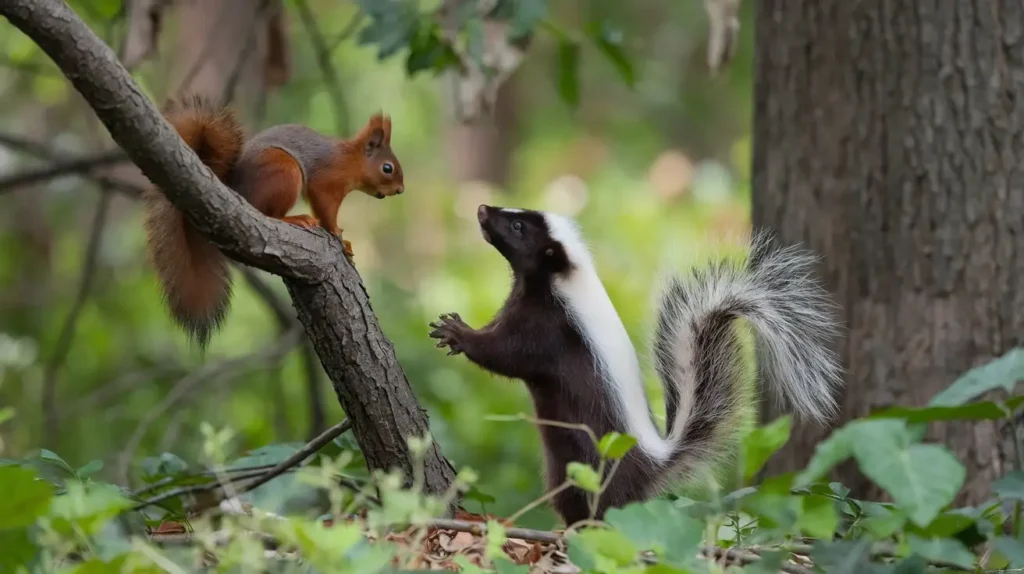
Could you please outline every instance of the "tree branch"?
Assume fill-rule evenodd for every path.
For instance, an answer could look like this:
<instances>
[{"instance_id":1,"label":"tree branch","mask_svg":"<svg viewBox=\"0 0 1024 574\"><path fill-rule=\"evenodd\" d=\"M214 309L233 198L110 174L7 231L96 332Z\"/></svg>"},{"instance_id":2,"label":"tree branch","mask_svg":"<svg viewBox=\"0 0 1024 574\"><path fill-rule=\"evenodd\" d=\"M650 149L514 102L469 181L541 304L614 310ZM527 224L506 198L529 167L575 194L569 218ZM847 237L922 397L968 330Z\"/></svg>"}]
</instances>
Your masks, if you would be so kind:
<instances>
[{"instance_id":1,"label":"tree branch","mask_svg":"<svg viewBox=\"0 0 1024 574\"><path fill-rule=\"evenodd\" d=\"M427 416L417 402L389 340L383 335L360 277L344 253L339 239L323 229L308 230L262 215L239 195L226 188L187 146L138 87L112 51L60 0L4 0L0 5L0 13L35 42L49 55L91 106L112 137L128 156L204 236L231 258L281 276L341 404L353 424L353 431L371 470L401 469L411 481L415 459L406 443L410 436L424 436L428 430ZM455 477L455 471L433 443L423 460L425 490L432 494L445 494Z\"/></svg>"},{"instance_id":2,"label":"tree branch","mask_svg":"<svg viewBox=\"0 0 1024 574\"><path fill-rule=\"evenodd\" d=\"M96 168L103 167L122 162L127 159L121 150L112 150L94 155L66 161L35 170L13 174L0 179L0 194L51 179L71 174L79 174L88 172Z\"/></svg>"}]
</instances>

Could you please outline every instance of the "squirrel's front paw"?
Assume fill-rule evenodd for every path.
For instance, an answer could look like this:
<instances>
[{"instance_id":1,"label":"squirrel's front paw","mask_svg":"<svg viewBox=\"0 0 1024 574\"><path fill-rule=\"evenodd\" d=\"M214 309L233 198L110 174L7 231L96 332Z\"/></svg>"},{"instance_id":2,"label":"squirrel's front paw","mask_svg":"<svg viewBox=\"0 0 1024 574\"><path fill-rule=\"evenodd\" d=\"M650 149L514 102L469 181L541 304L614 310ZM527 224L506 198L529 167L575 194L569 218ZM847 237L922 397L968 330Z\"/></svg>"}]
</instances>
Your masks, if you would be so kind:
<instances>
[{"instance_id":1,"label":"squirrel's front paw","mask_svg":"<svg viewBox=\"0 0 1024 574\"><path fill-rule=\"evenodd\" d=\"M462 336L469 328L457 313L440 315L438 322L429 322L429 326L433 329L428 336L439 340L435 347L441 348L448 347L448 355L456 355L463 352L461 345Z\"/></svg>"},{"instance_id":2,"label":"squirrel's front paw","mask_svg":"<svg viewBox=\"0 0 1024 574\"><path fill-rule=\"evenodd\" d=\"M352 248L351 243L347 240L342 239L343 247L345 255L351 259L354 255Z\"/></svg>"}]
</instances>

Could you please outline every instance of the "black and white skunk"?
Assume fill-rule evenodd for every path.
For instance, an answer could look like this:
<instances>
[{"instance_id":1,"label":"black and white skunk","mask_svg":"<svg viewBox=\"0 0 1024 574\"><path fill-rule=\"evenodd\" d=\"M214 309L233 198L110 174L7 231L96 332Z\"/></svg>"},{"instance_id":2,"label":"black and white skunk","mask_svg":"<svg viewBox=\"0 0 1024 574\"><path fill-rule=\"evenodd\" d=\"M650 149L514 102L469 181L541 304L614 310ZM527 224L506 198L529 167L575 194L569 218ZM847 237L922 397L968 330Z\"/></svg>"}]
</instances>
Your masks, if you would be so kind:
<instances>
[{"instance_id":1,"label":"black and white skunk","mask_svg":"<svg viewBox=\"0 0 1024 574\"><path fill-rule=\"evenodd\" d=\"M665 487L715 459L736 429L730 428L743 404L740 342L733 327L736 318L745 318L753 328L758 349L759 377L802 415L825 423L836 411L834 393L841 381L841 370L829 342L838 329L825 291L811 279L812 255L793 248L776 248L766 235L754 235L745 267L722 261L672 279L660 297L654 343L656 369L665 387L667 436L662 436L652 418L635 349L597 273L585 244L573 220L548 213L481 205L477 213L483 237L509 261L515 279L506 303L488 325L473 330L456 314L442 315L429 335L452 354L462 354L481 367L496 374L523 380L531 393L538 418L587 425L599 437L613 430L634 436L638 442L620 463L601 498L595 516L601 518L606 509L655 496ZM567 462L578 461L596 466L600 456L589 437L581 430L539 425L545 450L547 485L552 489L565 481ZM573 487L554 497L554 507L568 525L591 516L585 491Z\"/></svg>"}]
</instances>

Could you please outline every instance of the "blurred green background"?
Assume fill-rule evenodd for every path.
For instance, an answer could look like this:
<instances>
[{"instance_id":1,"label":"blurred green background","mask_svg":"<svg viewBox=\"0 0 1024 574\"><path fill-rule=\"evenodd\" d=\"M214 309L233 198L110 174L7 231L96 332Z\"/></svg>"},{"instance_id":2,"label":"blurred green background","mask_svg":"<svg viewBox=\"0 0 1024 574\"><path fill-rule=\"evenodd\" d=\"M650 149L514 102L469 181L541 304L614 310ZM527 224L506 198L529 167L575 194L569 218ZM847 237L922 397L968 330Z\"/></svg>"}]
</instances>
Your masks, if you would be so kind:
<instances>
[{"instance_id":1,"label":"blurred green background","mask_svg":"<svg viewBox=\"0 0 1024 574\"><path fill-rule=\"evenodd\" d=\"M262 87L248 126L251 131L279 123L303 123L332 134L343 124L353 131L373 112L382 108L394 118L393 146L403 163L408 194L381 202L356 193L343 205L340 218L380 322L430 419L433 435L456 467L470 466L481 474L480 489L496 498L485 510L508 515L542 493L541 456L537 432L527 423L489 422L485 416L532 411L523 385L487 375L460 357L446 357L427 336L427 323L441 313L456 311L474 327L487 322L506 296L510 275L502 258L480 239L474 213L478 203L554 210L577 218L588 238L606 286L647 366L654 286L664 270L689 265L698 257L729 252L748 226L752 53L752 2L744 3L737 56L725 70L713 77L706 67L707 18L701 2L584 0L550 3L546 20L571 33L596 20L616 26L637 79L632 90L624 84L612 63L593 47L583 44L579 64L580 106L574 109L559 98L557 42L545 28L537 31L524 63L500 93L498 126L458 127L443 79L425 72L409 79L402 54L379 62L376 48L345 37L329 52L340 90L331 96L306 27L292 2L285 2L289 74L282 86ZM141 423L185 376L206 364L248 354L271 343L279 329L263 303L236 274L236 293L228 321L203 357L168 320L146 257L138 203L115 195L99 249L92 290L84 300L68 354L55 370L60 433L51 447L74 466L102 458L105 478L113 479L118 454ZM0 408L13 407L16 416L0 426L1 456L19 456L43 445L42 383L62 328L78 296L91 223L100 198L98 186L73 175L0 193ZM305 440L309 432L309 400L299 352L293 351L278 364L256 364L207 381L147 429L137 456L171 451L191 460L201 446L200 421L236 430L238 453L269 443ZM111 146L107 134L49 59L9 24L0 21L0 133L41 142L73 157ZM134 70L140 85L159 103L174 89L170 84L185 29L171 14L164 18L159 49ZM126 28L119 0L70 3L110 45L121 45ZM358 8L354 3L318 1L308 3L326 39L340 38ZM0 177L46 164L10 147L0 146ZM343 416L325 377L321 393L330 424ZM649 373L649 391L659 417L663 407L656 377ZM542 508L524 522L550 526L552 515ZM285 297L279 279L264 276ZM239 95L253 96L242 81Z\"/></svg>"}]
</instances>

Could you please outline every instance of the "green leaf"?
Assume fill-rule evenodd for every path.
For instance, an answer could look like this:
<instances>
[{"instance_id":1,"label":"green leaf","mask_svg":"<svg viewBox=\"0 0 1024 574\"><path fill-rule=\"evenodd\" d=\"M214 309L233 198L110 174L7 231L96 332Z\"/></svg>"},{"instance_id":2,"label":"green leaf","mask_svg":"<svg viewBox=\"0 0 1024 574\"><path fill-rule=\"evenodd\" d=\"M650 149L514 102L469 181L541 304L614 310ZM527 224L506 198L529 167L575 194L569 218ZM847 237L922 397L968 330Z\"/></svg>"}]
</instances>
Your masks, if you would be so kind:
<instances>
[{"instance_id":1,"label":"green leaf","mask_svg":"<svg viewBox=\"0 0 1024 574\"><path fill-rule=\"evenodd\" d=\"M661 561L673 566L685 567L693 561L700 543L704 526L702 523L668 501L656 499L642 503L634 503L618 508L608 508L604 519L606 523L626 536L637 548L654 552Z\"/></svg>"},{"instance_id":2,"label":"green leaf","mask_svg":"<svg viewBox=\"0 0 1024 574\"><path fill-rule=\"evenodd\" d=\"M1000 536L993 539L993 546L1008 559L1013 567L1018 568L1024 567L1024 542L1008 537Z\"/></svg>"},{"instance_id":3,"label":"green leaf","mask_svg":"<svg viewBox=\"0 0 1024 574\"><path fill-rule=\"evenodd\" d=\"M853 428L861 421L856 421L833 431L828 438L816 445L814 454L807 466L796 478L795 485L799 487L805 487L822 478L837 465L853 455L853 447L851 439L854 433Z\"/></svg>"},{"instance_id":4,"label":"green leaf","mask_svg":"<svg viewBox=\"0 0 1024 574\"><path fill-rule=\"evenodd\" d=\"M1001 387L1008 393L1012 393L1018 381L1024 378L1024 348L1016 348L996 359L966 372L944 391L935 396L929 402L929 406L951 406L962 405L987 392Z\"/></svg>"},{"instance_id":5,"label":"green leaf","mask_svg":"<svg viewBox=\"0 0 1024 574\"><path fill-rule=\"evenodd\" d=\"M406 62L406 70L409 77L413 76L421 71L432 70L437 73L459 64L459 57L447 42L442 41L440 30L437 25L422 26L409 46L410 50Z\"/></svg>"},{"instance_id":6,"label":"green leaf","mask_svg":"<svg viewBox=\"0 0 1024 574\"><path fill-rule=\"evenodd\" d=\"M469 500L474 500L482 504L491 504L496 502L496 498L493 496L482 491L475 486L470 486L463 496L464 499Z\"/></svg>"},{"instance_id":7,"label":"green leaf","mask_svg":"<svg viewBox=\"0 0 1024 574\"><path fill-rule=\"evenodd\" d=\"M1024 404L1024 395L1019 395L1010 398L1003 403L990 401L980 402L972 402L957 406L930 406L914 408L910 407L892 407L871 414L868 418L902 418L911 423L920 423L959 420L963 421L996 420L1005 419L1018 407Z\"/></svg>"},{"instance_id":8,"label":"green leaf","mask_svg":"<svg viewBox=\"0 0 1024 574\"><path fill-rule=\"evenodd\" d=\"M635 77L633 67L622 47L623 37L622 31L603 20L600 24L592 23L587 28L587 35L592 39L599 50L615 68L624 83L632 89L635 85Z\"/></svg>"},{"instance_id":9,"label":"green leaf","mask_svg":"<svg viewBox=\"0 0 1024 574\"><path fill-rule=\"evenodd\" d=\"M508 558L494 561L495 572L498 574L528 574L530 570L529 565L518 565L512 562Z\"/></svg>"},{"instance_id":10,"label":"green leaf","mask_svg":"<svg viewBox=\"0 0 1024 574\"><path fill-rule=\"evenodd\" d=\"M514 40L519 39L531 33L546 15L547 7L547 0L512 0L513 12L508 32L508 37Z\"/></svg>"},{"instance_id":11,"label":"green leaf","mask_svg":"<svg viewBox=\"0 0 1024 574\"><path fill-rule=\"evenodd\" d=\"M173 453L165 452L158 457L145 457L141 463L142 477L145 482L154 482L163 478L181 475L189 470L189 465L182 459Z\"/></svg>"},{"instance_id":12,"label":"green leaf","mask_svg":"<svg viewBox=\"0 0 1024 574\"><path fill-rule=\"evenodd\" d=\"M363 8L371 17L371 21L361 29L357 36L357 45L376 45L378 50L377 57L379 61L385 60L412 42L418 33L420 22L419 16L414 7L403 3L397 3L391 2L392 9L380 10ZM382 1L377 5L385 5L390 4Z\"/></svg>"},{"instance_id":13,"label":"green leaf","mask_svg":"<svg viewBox=\"0 0 1024 574\"><path fill-rule=\"evenodd\" d=\"M966 473L964 466L943 446L931 444L909 444L905 423L894 419L865 420L857 428L853 445L854 455L862 472L887 491L915 524L925 526L933 520L945 506L952 502L963 483Z\"/></svg>"},{"instance_id":14,"label":"green leaf","mask_svg":"<svg viewBox=\"0 0 1024 574\"><path fill-rule=\"evenodd\" d=\"M1024 501L1024 471L1012 471L994 481L992 485L992 490L1002 498L1012 500Z\"/></svg>"},{"instance_id":15,"label":"green leaf","mask_svg":"<svg viewBox=\"0 0 1024 574\"><path fill-rule=\"evenodd\" d=\"M906 522L907 518L902 512L892 506L868 501L864 501L860 503L863 516L859 523L862 528L879 540L883 540L891 536L902 528Z\"/></svg>"},{"instance_id":16,"label":"green leaf","mask_svg":"<svg viewBox=\"0 0 1024 574\"><path fill-rule=\"evenodd\" d=\"M490 519L487 523L485 552L487 557L493 560L498 556L505 557L502 548L507 539L506 531L503 525L499 522Z\"/></svg>"},{"instance_id":17,"label":"green leaf","mask_svg":"<svg viewBox=\"0 0 1024 574\"><path fill-rule=\"evenodd\" d=\"M603 458L614 460L621 459L631 448L637 444L637 440L633 436L612 431L603 436L599 443L599 452Z\"/></svg>"},{"instance_id":18,"label":"green leaf","mask_svg":"<svg viewBox=\"0 0 1024 574\"><path fill-rule=\"evenodd\" d=\"M581 545L594 554L611 559L616 565L623 566L631 564L637 558L638 550L626 536L616 530L596 528L592 528L581 531L572 536L569 542L570 545Z\"/></svg>"},{"instance_id":19,"label":"green leaf","mask_svg":"<svg viewBox=\"0 0 1024 574\"><path fill-rule=\"evenodd\" d=\"M900 562L892 571L892 574L925 574L928 570L929 566L927 560L917 554L913 554Z\"/></svg>"},{"instance_id":20,"label":"green leaf","mask_svg":"<svg viewBox=\"0 0 1024 574\"><path fill-rule=\"evenodd\" d=\"M770 457L782 447L789 440L791 428L791 416L782 416L768 424L755 429L745 436L741 444L741 459L743 463L743 480L748 483L761 469Z\"/></svg>"},{"instance_id":21,"label":"green leaf","mask_svg":"<svg viewBox=\"0 0 1024 574\"><path fill-rule=\"evenodd\" d=\"M558 71L557 82L558 93L563 102L573 108L579 107L579 91L580 87L579 72L580 46L575 42L567 38L561 38L558 43L557 56L557 67Z\"/></svg>"},{"instance_id":22,"label":"green leaf","mask_svg":"<svg viewBox=\"0 0 1024 574\"><path fill-rule=\"evenodd\" d=\"M108 521L134 504L116 485L96 483L85 484L72 481L67 484L67 492L53 499L50 508L53 529L64 534L80 531L92 536L100 531Z\"/></svg>"},{"instance_id":23,"label":"green leaf","mask_svg":"<svg viewBox=\"0 0 1024 574\"><path fill-rule=\"evenodd\" d=\"M911 534L908 539L911 551L933 562L943 562L957 565L966 569L972 569L975 562L975 556L961 543L955 539L941 538L926 539Z\"/></svg>"},{"instance_id":24,"label":"green leaf","mask_svg":"<svg viewBox=\"0 0 1024 574\"><path fill-rule=\"evenodd\" d=\"M53 496L53 487L45 481L40 480L36 471L29 467L17 466L5 466L0 468L0 487L4 494L0 499L0 529L6 529L26 527L34 524L37 518L46 512Z\"/></svg>"},{"instance_id":25,"label":"green leaf","mask_svg":"<svg viewBox=\"0 0 1024 574\"><path fill-rule=\"evenodd\" d=\"M581 488L590 492L596 493L600 492L601 485L599 477L595 469L585 464L577 462L571 462L567 464L567 475L572 480Z\"/></svg>"},{"instance_id":26,"label":"green leaf","mask_svg":"<svg viewBox=\"0 0 1024 574\"><path fill-rule=\"evenodd\" d=\"M103 464L102 460L95 459L79 468L76 473L80 477L85 477L89 475L93 474L97 472L103 468Z\"/></svg>"},{"instance_id":27,"label":"green leaf","mask_svg":"<svg viewBox=\"0 0 1024 574\"><path fill-rule=\"evenodd\" d=\"M814 495L807 495L802 497L802 511L797 525L808 535L813 538L827 539L832 537L839 523L839 516L835 509L835 501L830 498Z\"/></svg>"},{"instance_id":28,"label":"green leaf","mask_svg":"<svg viewBox=\"0 0 1024 574\"><path fill-rule=\"evenodd\" d=\"M869 553L871 541L867 539L861 539L854 542L847 541L825 542L815 542L812 549L811 556L813 562L822 571L831 574L861 574L871 571L870 557Z\"/></svg>"},{"instance_id":29,"label":"green leaf","mask_svg":"<svg viewBox=\"0 0 1024 574\"><path fill-rule=\"evenodd\" d=\"M30 536L28 528L18 529L0 529L0 572L16 572L18 566L25 566L35 559L38 553L39 549ZM7 516L0 515L0 521Z\"/></svg>"}]
</instances>

